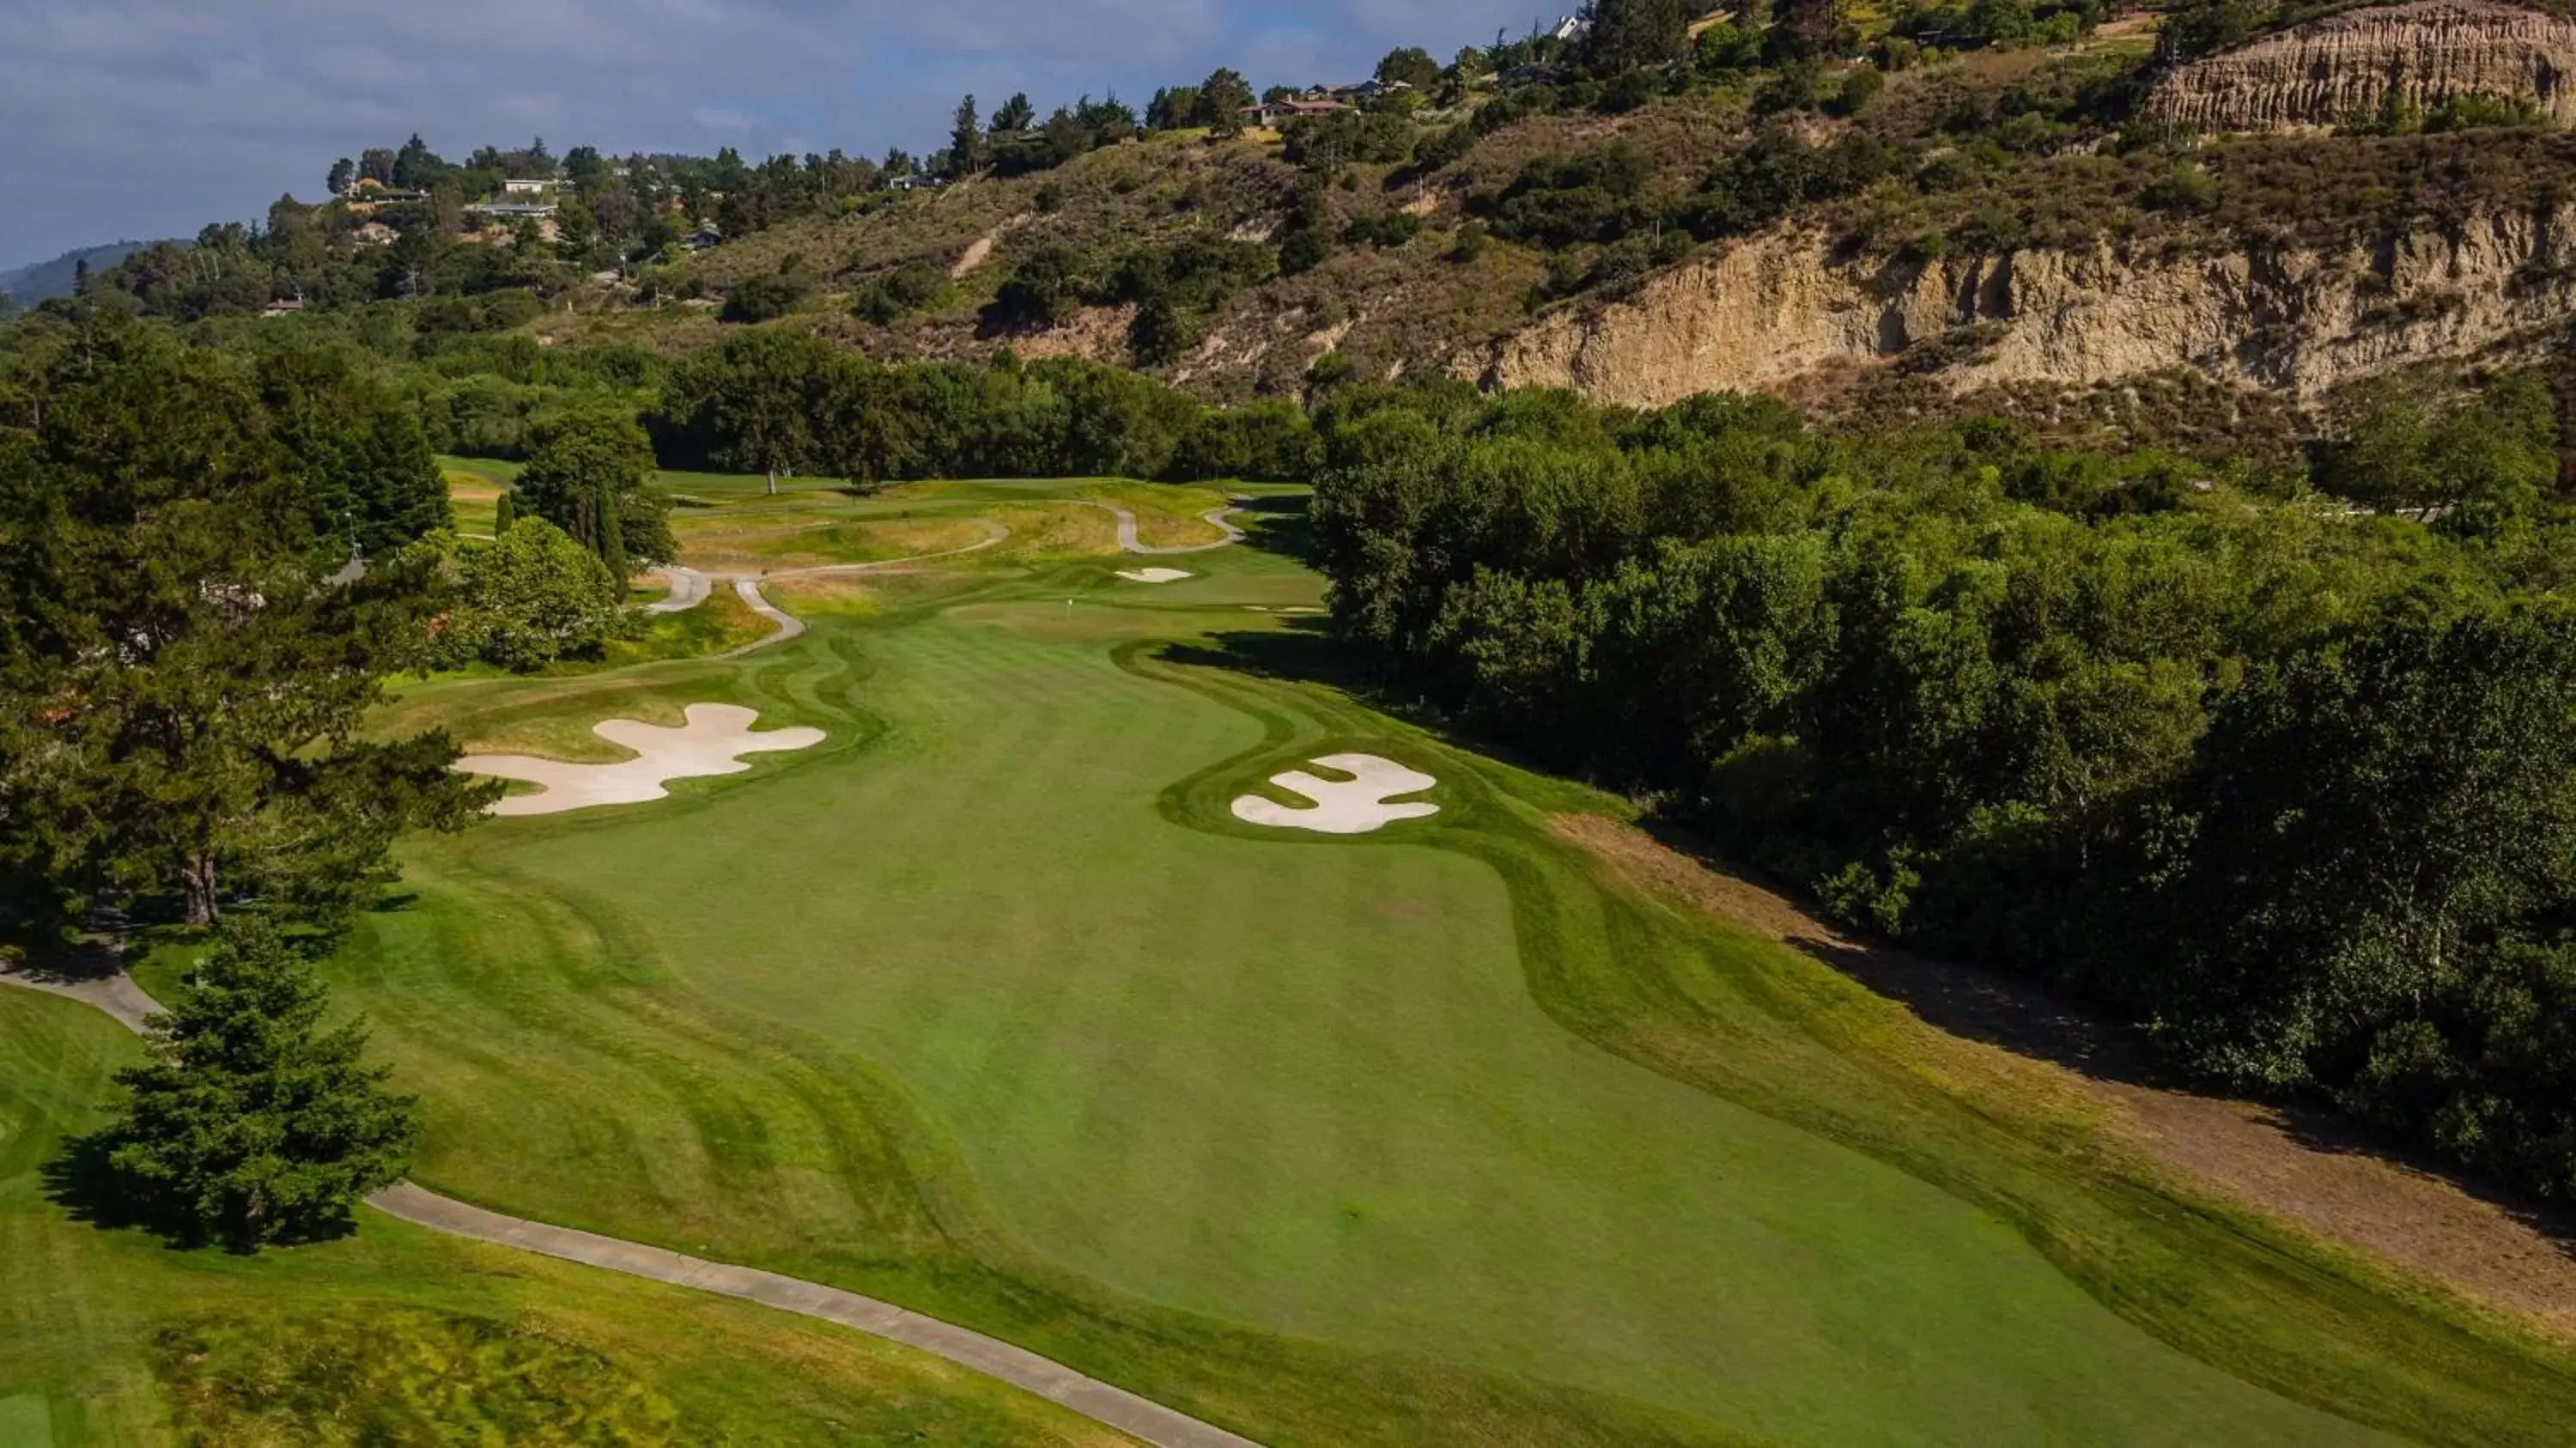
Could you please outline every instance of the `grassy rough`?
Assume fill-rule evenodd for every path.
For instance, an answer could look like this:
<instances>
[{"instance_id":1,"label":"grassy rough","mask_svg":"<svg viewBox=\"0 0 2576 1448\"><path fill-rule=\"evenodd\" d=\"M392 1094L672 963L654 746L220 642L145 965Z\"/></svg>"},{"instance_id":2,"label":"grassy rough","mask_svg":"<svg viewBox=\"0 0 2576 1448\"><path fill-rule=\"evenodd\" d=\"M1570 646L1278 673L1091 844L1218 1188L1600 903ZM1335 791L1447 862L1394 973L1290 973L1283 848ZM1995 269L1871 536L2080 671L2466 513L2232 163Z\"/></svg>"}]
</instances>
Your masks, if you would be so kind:
<instances>
[{"instance_id":1,"label":"grassy rough","mask_svg":"<svg viewBox=\"0 0 2576 1448\"><path fill-rule=\"evenodd\" d=\"M1047 1403L907 1349L754 1307L422 1232L368 1213L354 1239L253 1258L170 1250L137 1232L107 1232L70 1219L47 1196L42 1169L64 1137L96 1126L112 1070L141 1057L135 1040L85 1005L0 989L0 1440L11 1448L168 1444L379 1444L394 1448L486 1442L781 1445L835 1442L1098 1445L1128 1442Z\"/></svg>"}]
</instances>

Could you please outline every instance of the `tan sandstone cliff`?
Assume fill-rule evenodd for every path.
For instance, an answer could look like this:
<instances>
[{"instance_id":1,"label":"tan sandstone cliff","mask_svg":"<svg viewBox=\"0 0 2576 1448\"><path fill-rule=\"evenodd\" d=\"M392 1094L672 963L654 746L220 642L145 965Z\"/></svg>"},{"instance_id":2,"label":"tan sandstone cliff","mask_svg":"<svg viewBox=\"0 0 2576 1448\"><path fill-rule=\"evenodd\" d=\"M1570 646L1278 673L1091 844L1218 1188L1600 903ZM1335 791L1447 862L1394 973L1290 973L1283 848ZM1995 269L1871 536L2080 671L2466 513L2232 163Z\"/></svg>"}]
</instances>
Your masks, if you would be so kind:
<instances>
[{"instance_id":1,"label":"tan sandstone cliff","mask_svg":"<svg viewBox=\"0 0 2576 1448\"><path fill-rule=\"evenodd\" d=\"M2249 248L2206 255L2126 259L2107 246L2080 253L2028 251L1995 258L1859 265L1836 263L1815 234L1775 232L1658 277L1629 299L1553 312L1492 346L1454 360L1458 374L1499 384L1573 387L1603 401L1649 407L1707 390L1779 390L1807 377L1891 359L1915 345L1959 336L1975 339L1941 374L1953 387L2032 380L2087 384L2187 366L2224 380L2308 397L2344 381L2431 357L2468 357L2535 340L2576 314L2576 202L2553 210L2486 215L2449 235L2427 228L2335 250Z\"/></svg>"},{"instance_id":2,"label":"tan sandstone cliff","mask_svg":"<svg viewBox=\"0 0 2576 1448\"><path fill-rule=\"evenodd\" d=\"M2418 0L2414 3L2347 10L2171 71L2154 83L2144 109L2153 117L2211 132L2323 127L2377 114L2390 99L2427 113L2455 95L2474 94L2529 102L2558 124L2576 122L2576 21L2485 0Z\"/></svg>"}]
</instances>

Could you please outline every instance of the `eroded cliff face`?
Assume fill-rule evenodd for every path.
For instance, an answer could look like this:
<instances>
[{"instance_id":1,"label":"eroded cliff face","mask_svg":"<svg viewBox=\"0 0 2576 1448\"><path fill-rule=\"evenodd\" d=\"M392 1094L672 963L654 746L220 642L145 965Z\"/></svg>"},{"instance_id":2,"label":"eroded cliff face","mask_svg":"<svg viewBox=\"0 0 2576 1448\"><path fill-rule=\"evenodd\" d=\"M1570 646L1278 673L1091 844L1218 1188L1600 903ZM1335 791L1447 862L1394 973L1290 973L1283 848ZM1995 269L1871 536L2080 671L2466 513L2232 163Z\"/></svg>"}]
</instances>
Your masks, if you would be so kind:
<instances>
[{"instance_id":1,"label":"eroded cliff face","mask_svg":"<svg viewBox=\"0 0 2576 1448\"><path fill-rule=\"evenodd\" d=\"M1569 387L1619 405L1657 406L1703 391L1781 390L1804 379L1887 361L1922 343L1962 342L1940 374L1955 387L2034 380L2082 385L2188 366L2223 380L2310 397L2345 381L2424 359L2473 356L2531 341L2562 326L2576 309L2576 202L2563 207L2479 217L2452 235L2424 228L2334 250L2251 248L2183 256L2125 257L2106 245L2084 253L2029 251L1993 258L1874 264L1837 263L1813 233L1772 233L1661 276L1626 301L1560 311L1454 364L1459 374L1491 383Z\"/></svg>"},{"instance_id":2,"label":"eroded cliff face","mask_svg":"<svg viewBox=\"0 0 2576 1448\"><path fill-rule=\"evenodd\" d=\"M2427 113L2454 96L2473 94L2527 101L2560 125L2576 120L2576 21L2485 0L2419 0L2415 3L2344 11L2177 69L2156 81L2145 103L2147 115L2210 132L2325 127L2377 115L2391 99Z\"/></svg>"}]
</instances>

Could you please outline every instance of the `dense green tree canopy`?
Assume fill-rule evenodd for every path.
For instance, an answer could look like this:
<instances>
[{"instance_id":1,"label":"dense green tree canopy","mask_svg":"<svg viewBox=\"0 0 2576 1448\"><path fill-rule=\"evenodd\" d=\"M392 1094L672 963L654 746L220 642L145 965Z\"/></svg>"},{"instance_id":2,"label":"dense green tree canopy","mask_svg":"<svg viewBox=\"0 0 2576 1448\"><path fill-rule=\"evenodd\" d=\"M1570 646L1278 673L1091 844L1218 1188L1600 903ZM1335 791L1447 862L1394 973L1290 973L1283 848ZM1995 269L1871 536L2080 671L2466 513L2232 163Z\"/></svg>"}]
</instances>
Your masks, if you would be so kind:
<instances>
[{"instance_id":1,"label":"dense green tree canopy","mask_svg":"<svg viewBox=\"0 0 2576 1448\"><path fill-rule=\"evenodd\" d=\"M529 461L513 487L519 512L551 523L598 556L615 577L624 578L628 566L666 563L678 555L668 522L669 501L649 485L656 466L651 441L632 418L606 410L562 416L537 428Z\"/></svg>"},{"instance_id":2,"label":"dense green tree canopy","mask_svg":"<svg viewBox=\"0 0 2576 1448\"><path fill-rule=\"evenodd\" d=\"M1851 923L2059 978L2128 1008L2190 1065L2241 1086L2326 1092L2382 1125L2541 1190L2576 1196L2576 1045L2565 1024L2576 975L2576 635L2554 590L2576 552L2576 518L2550 495L2546 394L2506 377L2455 396L2411 390L2319 452L2319 477L2414 518L2231 492L2172 456L2068 451L2001 423L1827 439L1779 404L1707 397L1643 416L1603 414L1564 394L1349 389L1326 404L1315 519L1338 628L1379 657L1395 685L1543 758L1654 798L1733 849L1808 887Z\"/></svg>"},{"instance_id":3,"label":"dense green tree canopy","mask_svg":"<svg viewBox=\"0 0 2576 1448\"><path fill-rule=\"evenodd\" d=\"M438 658L450 666L479 661L518 671L534 671L562 661L595 658L623 624L625 589L598 554L543 518L533 517L506 527L492 543L458 542L449 561L455 603L438 638Z\"/></svg>"},{"instance_id":4,"label":"dense green tree canopy","mask_svg":"<svg viewBox=\"0 0 2576 1448\"><path fill-rule=\"evenodd\" d=\"M377 557L353 580L338 532L323 525L343 498L361 535L392 543L425 518L402 490L343 489L377 455L395 480L414 477L418 442L375 396L309 373L284 386L211 351L182 346L138 325L98 315L41 337L0 380L0 863L38 881L58 904L109 887L182 896L189 919L205 923L245 892L319 920L341 917L382 880L389 841L407 824L461 824L477 795L445 766L455 752L443 735L391 742L368 739L359 724L385 676L421 661L437 599L427 564L408 550ZM349 438L390 441L381 455L344 450Z\"/></svg>"}]
</instances>

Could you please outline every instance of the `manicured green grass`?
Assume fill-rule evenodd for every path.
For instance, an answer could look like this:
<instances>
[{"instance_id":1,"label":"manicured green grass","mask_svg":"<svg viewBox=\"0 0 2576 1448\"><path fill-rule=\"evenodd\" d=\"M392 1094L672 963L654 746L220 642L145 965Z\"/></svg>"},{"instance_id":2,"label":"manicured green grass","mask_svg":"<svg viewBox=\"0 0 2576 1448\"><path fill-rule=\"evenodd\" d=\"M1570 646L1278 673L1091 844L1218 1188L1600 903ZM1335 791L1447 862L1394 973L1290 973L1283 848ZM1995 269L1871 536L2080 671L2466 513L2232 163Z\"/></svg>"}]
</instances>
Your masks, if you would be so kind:
<instances>
[{"instance_id":1,"label":"manicured green grass","mask_svg":"<svg viewBox=\"0 0 2576 1448\"><path fill-rule=\"evenodd\" d=\"M903 1348L761 1309L428 1234L368 1213L355 1239L252 1258L171 1250L136 1234L77 1223L47 1197L40 1169L65 1135L94 1127L112 1069L140 1056L134 1040L87 1006L0 989L0 1443L10 1448L71 1448L75 1445L504 1442L516 1445L882 1442L1107 1444L1126 1441L1045 1402Z\"/></svg>"},{"instance_id":2,"label":"manicured green grass","mask_svg":"<svg viewBox=\"0 0 2576 1448\"><path fill-rule=\"evenodd\" d=\"M1476 758L1317 688L1227 666L1204 645L1221 634L1248 657L1309 652L1264 609L1313 604L1321 583L1280 557L1239 549L1178 560L1204 577L1155 589L1112 581L1113 559L1029 566L984 554L942 581L893 587L740 664L678 663L599 678L410 691L395 716L494 746L722 697L830 731L830 743L645 808L505 823L411 849L409 907L373 916L336 973L430 1112L425 1181L494 1206L843 1283L983 1327L1271 1442L1652 1442L1757 1437L1842 1443L2362 1443L2382 1428L2436 1442L2558 1442L2576 1402L2567 1362L2266 1226L2173 1194L2065 1112L1809 960L1631 895L1544 828L1544 811L1609 804ZM1443 815L1355 842L1286 837L1232 821L1225 802L1275 769L1342 748L1382 753L1437 774ZM1039 485L937 485L1002 512L1043 507Z\"/></svg>"}]
</instances>

